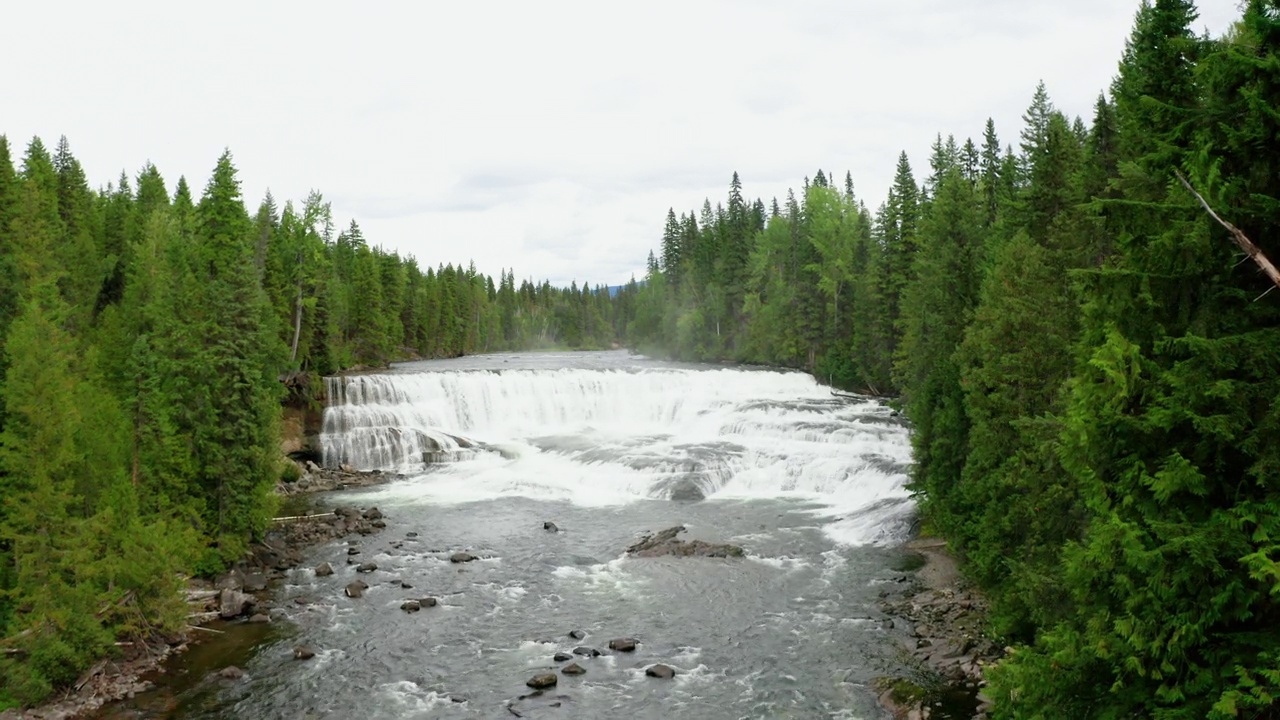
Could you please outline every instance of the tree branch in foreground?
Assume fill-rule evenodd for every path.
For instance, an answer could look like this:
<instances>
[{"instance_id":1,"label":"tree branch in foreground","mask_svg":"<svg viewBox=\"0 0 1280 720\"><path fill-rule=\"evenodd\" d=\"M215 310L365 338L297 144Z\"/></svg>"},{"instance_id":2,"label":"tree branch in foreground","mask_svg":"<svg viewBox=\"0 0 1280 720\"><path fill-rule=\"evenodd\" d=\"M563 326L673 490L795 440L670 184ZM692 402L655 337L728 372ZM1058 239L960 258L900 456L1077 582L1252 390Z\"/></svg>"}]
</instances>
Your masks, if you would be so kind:
<instances>
[{"instance_id":1,"label":"tree branch in foreground","mask_svg":"<svg viewBox=\"0 0 1280 720\"><path fill-rule=\"evenodd\" d=\"M1234 238L1236 243L1260 268L1268 277L1276 287L1280 287L1280 272L1257 246L1238 228L1218 215L1203 197L1193 187L1180 171L1175 168L1174 173L1183 185L1199 202L1213 219L1225 228Z\"/></svg>"}]
</instances>

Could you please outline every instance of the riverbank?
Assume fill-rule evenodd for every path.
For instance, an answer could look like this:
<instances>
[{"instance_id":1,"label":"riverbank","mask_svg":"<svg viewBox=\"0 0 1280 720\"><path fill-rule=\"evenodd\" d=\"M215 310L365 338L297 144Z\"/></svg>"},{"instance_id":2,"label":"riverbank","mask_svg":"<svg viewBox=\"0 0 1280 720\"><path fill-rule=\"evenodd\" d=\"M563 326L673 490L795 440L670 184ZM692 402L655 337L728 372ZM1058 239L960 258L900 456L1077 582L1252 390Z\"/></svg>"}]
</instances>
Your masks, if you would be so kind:
<instances>
[{"instance_id":1,"label":"riverbank","mask_svg":"<svg viewBox=\"0 0 1280 720\"><path fill-rule=\"evenodd\" d=\"M183 592L191 608L190 624L184 632L172 637L118 643L119 656L102 659L53 700L33 709L0 711L0 720L71 720L95 716L105 705L153 690L168 661L225 632L213 626L234 623L266 624L273 623L270 588L292 569L300 566L305 549L345 536L377 534L385 525L379 510L342 507L322 512L306 497L317 493L378 485L400 477L393 474L322 468L307 462L296 482L277 485L276 493L285 497L286 516L275 521L260 541L252 544L244 560L215 580L192 578Z\"/></svg>"},{"instance_id":2,"label":"riverbank","mask_svg":"<svg viewBox=\"0 0 1280 720\"><path fill-rule=\"evenodd\" d=\"M880 605L885 613L909 626L907 644L901 649L907 671L902 676L881 678L877 685L881 705L893 713L896 720L985 720L990 707L981 694L984 669L1003 657L1003 648L983 635L987 607L986 600L962 575L944 540L936 538L919 538L904 546L915 566L912 580L903 595L885 598Z\"/></svg>"}]
</instances>

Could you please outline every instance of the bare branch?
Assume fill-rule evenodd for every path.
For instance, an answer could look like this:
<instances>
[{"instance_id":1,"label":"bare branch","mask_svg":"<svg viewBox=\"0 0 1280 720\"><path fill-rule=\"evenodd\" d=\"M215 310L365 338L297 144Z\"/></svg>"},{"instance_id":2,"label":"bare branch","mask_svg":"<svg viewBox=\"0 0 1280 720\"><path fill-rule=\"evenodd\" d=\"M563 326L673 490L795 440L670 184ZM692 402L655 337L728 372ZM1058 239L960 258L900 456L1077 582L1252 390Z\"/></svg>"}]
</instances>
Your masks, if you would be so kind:
<instances>
[{"instance_id":1,"label":"bare branch","mask_svg":"<svg viewBox=\"0 0 1280 720\"><path fill-rule=\"evenodd\" d=\"M1207 202L1192 186L1179 170L1175 169L1174 173L1183 185L1199 202L1213 219L1228 231L1233 237L1236 243L1259 267L1268 277L1276 287L1280 287L1280 272L1254 243L1238 228L1218 215Z\"/></svg>"}]
</instances>

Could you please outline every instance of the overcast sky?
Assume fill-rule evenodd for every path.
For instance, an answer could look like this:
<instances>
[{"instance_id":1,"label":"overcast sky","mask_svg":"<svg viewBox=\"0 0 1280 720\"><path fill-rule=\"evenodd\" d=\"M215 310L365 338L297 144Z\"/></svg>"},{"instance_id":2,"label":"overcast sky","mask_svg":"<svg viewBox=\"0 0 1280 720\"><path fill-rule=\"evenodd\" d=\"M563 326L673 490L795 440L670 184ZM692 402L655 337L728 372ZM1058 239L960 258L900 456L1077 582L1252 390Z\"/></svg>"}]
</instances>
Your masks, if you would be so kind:
<instances>
[{"instance_id":1,"label":"overcast sky","mask_svg":"<svg viewBox=\"0 0 1280 720\"><path fill-rule=\"evenodd\" d=\"M229 2L161 3L21 3L5 9L0 38L0 127L19 157L34 134L51 146L65 133L96 187L153 161L171 186L183 174L199 193L224 147L232 150L251 213L269 187L279 204L318 188L331 203L340 227L355 217L370 242L416 257L422 265L473 261L486 274L514 267L518 278L615 284L642 275L647 254L658 242L668 206L680 212L724 199L732 171L740 172L747 197L781 198L819 168L853 176L856 192L873 208L883 201L899 151L907 150L920 180L936 132L979 139L985 118L993 116L1003 143L1016 143L1022 115L1040 78L1058 108L1088 120L1094 98L1111 82L1138 0L905 0L609 2ZM1219 34L1239 16L1236 0L1201 0L1197 29Z\"/></svg>"}]
</instances>

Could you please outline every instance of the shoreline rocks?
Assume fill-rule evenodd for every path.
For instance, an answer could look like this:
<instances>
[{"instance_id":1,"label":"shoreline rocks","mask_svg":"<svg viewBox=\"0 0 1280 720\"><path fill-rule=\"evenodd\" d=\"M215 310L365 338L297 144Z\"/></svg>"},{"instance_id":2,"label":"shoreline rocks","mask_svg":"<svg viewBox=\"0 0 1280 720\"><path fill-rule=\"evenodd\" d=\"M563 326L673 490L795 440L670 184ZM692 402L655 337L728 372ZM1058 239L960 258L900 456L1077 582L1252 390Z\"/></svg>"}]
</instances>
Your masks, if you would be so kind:
<instances>
[{"instance_id":1,"label":"shoreline rocks","mask_svg":"<svg viewBox=\"0 0 1280 720\"><path fill-rule=\"evenodd\" d=\"M920 554L924 561L901 596L883 598L879 606L888 616L907 623L910 628L904 651L914 670L908 677L887 677L876 681L880 704L901 720L929 718L931 708L940 704L961 709L977 720L985 719L989 710L980 696L984 669L1004 656L1004 649L983 635L987 607L986 600L959 575L955 559L947 552L944 540L919 539L906 545L904 549Z\"/></svg>"},{"instance_id":2,"label":"shoreline rocks","mask_svg":"<svg viewBox=\"0 0 1280 720\"><path fill-rule=\"evenodd\" d=\"M338 468L322 467L309 460L298 464L300 474L294 482L278 482L275 489L276 494L284 496L300 495L374 486L403 478L399 473L390 473L379 470L361 471L345 466ZM381 520L380 512L378 516L365 518L371 521Z\"/></svg>"}]
</instances>

